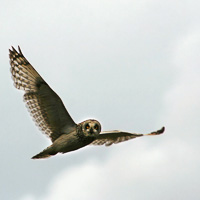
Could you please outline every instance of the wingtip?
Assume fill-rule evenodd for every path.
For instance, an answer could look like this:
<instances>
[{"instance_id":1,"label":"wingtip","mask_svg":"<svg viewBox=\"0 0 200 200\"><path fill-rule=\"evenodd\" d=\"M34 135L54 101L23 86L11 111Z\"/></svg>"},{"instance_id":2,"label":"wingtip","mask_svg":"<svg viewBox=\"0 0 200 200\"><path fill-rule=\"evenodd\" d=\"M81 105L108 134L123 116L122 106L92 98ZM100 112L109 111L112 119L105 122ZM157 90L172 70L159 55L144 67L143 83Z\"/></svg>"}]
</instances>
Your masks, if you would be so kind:
<instances>
[{"instance_id":1,"label":"wingtip","mask_svg":"<svg viewBox=\"0 0 200 200\"><path fill-rule=\"evenodd\" d=\"M162 128L154 132L147 134L148 135L158 135L162 134L165 130L165 127L162 127Z\"/></svg>"},{"instance_id":2,"label":"wingtip","mask_svg":"<svg viewBox=\"0 0 200 200\"><path fill-rule=\"evenodd\" d=\"M12 53L13 52L17 52L18 53L16 49L11 45L11 48L9 48L9 52ZM23 54L22 53L20 46L18 44L18 48L19 54Z\"/></svg>"},{"instance_id":3,"label":"wingtip","mask_svg":"<svg viewBox=\"0 0 200 200\"><path fill-rule=\"evenodd\" d=\"M10 53L12 52L14 47L12 46L8 49Z\"/></svg>"},{"instance_id":4,"label":"wingtip","mask_svg":"<svg viewBox=\"0 0 200 200\"><path fill-rule=\"evenodd\" d=\"M161 134L165 131L165 127L162 127L161 129L157 131L160 135Z\"/></svg>"},{"instance_id":5,"label":"wingtip","mask_svg":"<svg viewBox=\"0 0 200 200\"><path fill-rule=\"evenodd\" d=\"M11 45L12 51L16 51L14 47L12 46Z\"/></svg>"},{"instance_id":6,"label":"wingtip","mask_svg":"<svg viewBox=\"0 0 200 200\"><path fill-rule=\"evenodd\" d=\"M19 45L18 46L18 50L21 55L23 55L21 49Z\"/></svg>"},{"instance_id":7,"label":"wingtip","mask_svg":"<svg viewBox=\"0 0 200 200\"><path fill-rule=\"evenodd\" d=\"M15 50L13 46L12 45L9 49L9 58L11 59L13 54Z\"/></svg>"}]
</instances>

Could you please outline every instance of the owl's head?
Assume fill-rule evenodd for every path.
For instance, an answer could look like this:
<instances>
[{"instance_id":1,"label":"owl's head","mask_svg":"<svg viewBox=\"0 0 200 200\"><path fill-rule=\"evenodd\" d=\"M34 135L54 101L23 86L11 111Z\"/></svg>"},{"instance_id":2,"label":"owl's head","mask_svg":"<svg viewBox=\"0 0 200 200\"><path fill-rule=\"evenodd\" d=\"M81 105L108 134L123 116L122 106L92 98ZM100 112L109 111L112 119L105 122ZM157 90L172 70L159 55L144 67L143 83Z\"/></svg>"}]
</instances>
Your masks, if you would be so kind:
<instances>
[{"instance_id":1,"label":"owl's head","mask_svg":"<svg viewBox=\"0 0 200 200\"><path fill-rule=\"evenodd\" d=\"M87 120L83 122L82 123L82 130L85 135L86 136L97 137L101 131L101 125L98 121L90 119L88 120Z\"/></svg>"}]
</instances>

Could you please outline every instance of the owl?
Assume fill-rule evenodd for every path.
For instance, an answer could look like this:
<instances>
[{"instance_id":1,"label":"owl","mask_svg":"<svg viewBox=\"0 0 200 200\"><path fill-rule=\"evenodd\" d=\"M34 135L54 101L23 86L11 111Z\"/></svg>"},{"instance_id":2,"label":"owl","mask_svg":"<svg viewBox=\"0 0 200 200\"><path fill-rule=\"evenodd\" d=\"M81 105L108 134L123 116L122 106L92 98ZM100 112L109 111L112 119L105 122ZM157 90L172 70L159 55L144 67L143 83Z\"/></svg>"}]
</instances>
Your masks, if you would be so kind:
<instances>
[{"instance_id":1,"label":"owl","mask_svg":"<svg viewBox=\"0 0 200 200\"><path fill-rule=\"evenodd\" d=\"M40 130L48 136L51 140L52 144L38 154L32 157L32 159L40 159L47 158L54 155L58 153L65 153L79 149L90 144L93 145L103 145L108 146L125 141L138 137L152 135L158 135L163 133L165 128L164 127L157 131L146 134L129 133L127 132L117 130L109 131L105 131L101 132L101 124L97 120L91 119L86 120L80 123L76 124L66 109L60 97L56 94L22 54L20 47L18 47L18 52L12 46L12 49L9 49L9 54L11 69L12 78L14 82L14 85L17 89L24 90L24 100L26 103L27 107L37 126L39 126Z\"/></svg>"}]
</instances>

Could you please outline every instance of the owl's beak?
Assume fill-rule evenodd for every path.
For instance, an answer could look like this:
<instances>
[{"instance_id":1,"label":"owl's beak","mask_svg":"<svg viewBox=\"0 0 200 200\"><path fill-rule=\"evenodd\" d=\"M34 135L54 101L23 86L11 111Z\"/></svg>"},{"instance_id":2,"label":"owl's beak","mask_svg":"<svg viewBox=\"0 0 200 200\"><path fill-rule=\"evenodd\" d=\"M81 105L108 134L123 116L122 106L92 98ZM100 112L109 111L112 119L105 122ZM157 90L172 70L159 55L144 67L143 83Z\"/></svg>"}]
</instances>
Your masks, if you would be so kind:
<instances>
[{"instance_id":1,"label":"owl's beak","mask_svg":"<svg viewBox=\"0 0 200 200\"><path fill-rule=\"evenodd\" d=\"M93 133L93 129L91 127L89 132L92 134Z\"/></svg>"}]
</instances>

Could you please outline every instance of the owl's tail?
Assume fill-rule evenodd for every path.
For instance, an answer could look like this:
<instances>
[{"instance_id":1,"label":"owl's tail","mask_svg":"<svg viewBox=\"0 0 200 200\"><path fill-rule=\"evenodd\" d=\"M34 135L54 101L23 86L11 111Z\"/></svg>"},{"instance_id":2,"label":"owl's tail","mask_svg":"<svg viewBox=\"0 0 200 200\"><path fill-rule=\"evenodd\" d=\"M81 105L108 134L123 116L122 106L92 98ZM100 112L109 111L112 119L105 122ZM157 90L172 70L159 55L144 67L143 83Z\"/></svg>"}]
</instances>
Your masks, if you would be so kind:
<instances>
[{"instance_id":1,"label":"owl's tail","mask_svg":"<svg viewBox=\"0 0 200 200\"><path fill-rule=\"evenodd\" d=\"M52 151L51 145L50 147L48 147L38 154L32 157L32 159L44 159L52 156L57 154L57 152Z\"/></svg>"},{"instance_id":2,"label":"owl's tail","mask_svg":"<svg viewBox=\"0 0 200 200\"><path fill-rule=\"evenodd\" d=\"M42 159L50 157L52 155L42 152L32 157L32 159Z\"/></svg>"}]
</instances>

